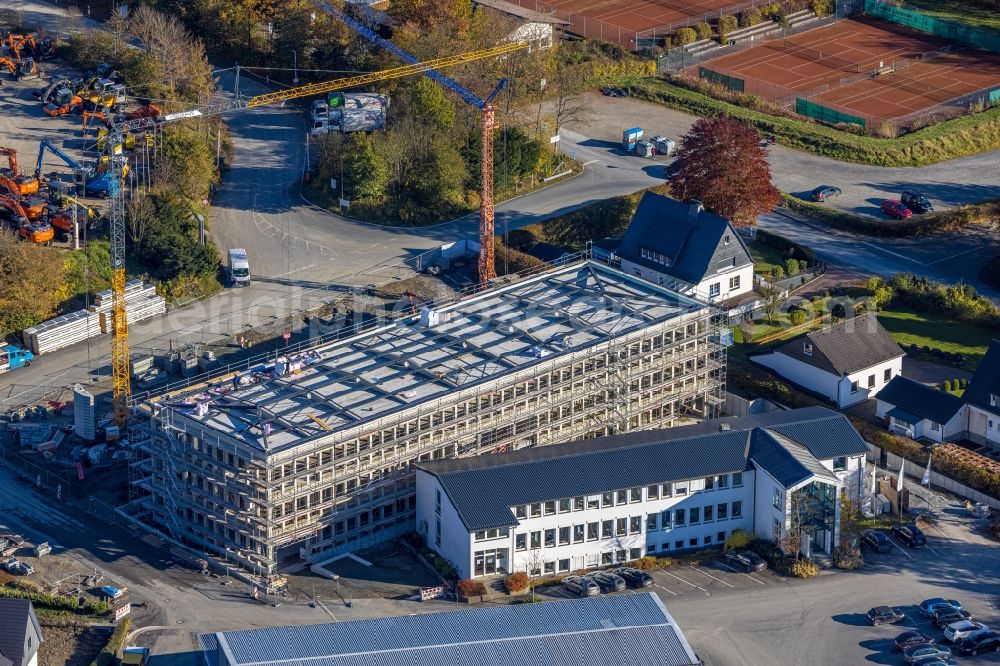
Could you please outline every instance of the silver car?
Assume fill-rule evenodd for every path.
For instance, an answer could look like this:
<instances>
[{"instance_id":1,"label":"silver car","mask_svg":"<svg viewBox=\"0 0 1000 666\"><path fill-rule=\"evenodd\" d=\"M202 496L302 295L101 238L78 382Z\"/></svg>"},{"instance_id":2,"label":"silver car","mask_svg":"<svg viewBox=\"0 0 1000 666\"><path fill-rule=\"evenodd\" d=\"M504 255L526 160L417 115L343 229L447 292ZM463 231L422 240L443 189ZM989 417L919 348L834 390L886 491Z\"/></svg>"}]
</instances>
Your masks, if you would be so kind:
<instances>
[{"instance_id":1,"label":"silver car","mask_svg":"<svg viewBox=\"0 0 1000 666\"><path fill-rule=\"evenodd\" d=\"M600 588L596 582L590 578L578 576L570 576L562 579L562 587L573 594L580 597L597 596L600 594Z\"/></svg>"},{"instance_id":2,"label":"silver car","mask_svg":"<svg viewBox=\"0 0 1000 666\"><path fill-rule=\"evenodd\" d=\"M944 630L944 634L945 638L954 643L959 642L974 635L975 634L990 628L981 623L969 620L962 620L948 625Z\"/></svg>"}]
</instances>

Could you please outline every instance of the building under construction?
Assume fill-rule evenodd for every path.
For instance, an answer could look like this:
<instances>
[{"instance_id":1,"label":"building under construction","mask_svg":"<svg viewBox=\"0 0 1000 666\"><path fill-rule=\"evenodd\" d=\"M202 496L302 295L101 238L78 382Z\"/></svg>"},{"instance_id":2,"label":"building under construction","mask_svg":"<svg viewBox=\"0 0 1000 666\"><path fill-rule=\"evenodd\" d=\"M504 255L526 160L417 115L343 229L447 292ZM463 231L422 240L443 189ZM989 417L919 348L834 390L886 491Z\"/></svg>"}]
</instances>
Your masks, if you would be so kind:
<instances>
[{"instance_id":1,"label":"building under construction","mask_svg":"<svg viewBox=\"0 0 1000 666\"><path fill-rule=\"evenodd\" d=\"M195 549L227 556L260 573L275 573L278 563L298 555L313 560L365 546L414 529L414 461L493 453L639 429L660 428L717 415L724 399L726 360L719 314L712 307L599 263L586 259L448 303L440 304L247 372L155 398L143 406L151 415L150 457L136 463L136 485L146 491L138 503L144 520Z\"/></svg>"}]
</instances>

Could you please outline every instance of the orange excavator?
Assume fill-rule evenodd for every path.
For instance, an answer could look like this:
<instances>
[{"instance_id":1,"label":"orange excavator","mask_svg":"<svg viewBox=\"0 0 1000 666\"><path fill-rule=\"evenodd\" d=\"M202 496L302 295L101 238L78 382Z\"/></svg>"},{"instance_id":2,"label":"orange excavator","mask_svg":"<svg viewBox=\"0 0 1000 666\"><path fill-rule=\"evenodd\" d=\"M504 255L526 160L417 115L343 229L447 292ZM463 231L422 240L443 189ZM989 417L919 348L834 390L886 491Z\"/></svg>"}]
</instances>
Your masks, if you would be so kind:
<instances>
[{"instance_id":1,"label":"orange excavator","mask_svg":"<svg viewBox=\"0 0 1000 666\"><path fill-rule=\"evenodd\" d=\"M30 34L22 35L10 34L8 38L11 54L16 64L15 78L22 79L37 78L41 76L42 72L32 57L21 58L21 49L26 45L29 45L31 54L38 50L38 46L34 36Z\"/></svg>"},{"instance_id":2,"label":"orange excavator","mask_svg":"<svg viewBox=\"0 0 1000 666\"><path fill-rule=\"evenodd\" d=\"M17 194L21 196L25 196L37 193L39 190L40 184L38 179L31 176L19 174L16 152L13 148L0 147L0 155L7 156L10 173L8 175L9 179L14 182L17 188Z\"/></svg>"},{"instance_id":3,"label":"orange excavator","mask_svg":"<svg viewBox=\"0 0 1000 666\"><path fill-rule=\"evenodd\" d=\"M37 220L43 217L46 213L48 209L48 202L43 199L36 197L24 199L20 199L19 186L14 180L4 175L0 175L0 185L6 188L9 192L11 197L17 199L19 204L25 212L25 217L29 220Z\"/></svg>"},{"instance_id":4,"label":"orange excavator","mask_svg":"<svg viewBox=\"0 0 1000 666\"><path fill-rule=\"evenodd\" d=\"M0 66L3 66L7 68L12 76L17 76L17 64L11 59L7 57L0 57Z\"/></svg>"},{"instance_id":5,"label":"orange excavator","mask_svg":"<svg viewBox=\"0 0 1000 666\"><path fill-rule=\"evenodd\" d=\"M74 229L73 220L73 209L78 206L83 208L86 212L86 218L78 214L78 224L85 225L99 218L99 214L93 209L85 205L74 198L66 196L63 201L70 207L58 211L49 217L48 221L52 226L68 235L72 234Z\"/></svg>"},{"instance_id":6,"label":"orange excavator","mask_svg":"<svg viewBox=\"0 0 1000 666\"><path fill-rule=\"evenodd\" d=\"M18 237L39 244L48 244L54 237L54 228L46 222L30 222L26 211L17 200L10 197L0 195L0 206L5 208L12 213L14 217L13 221L18 227Z\"/></svg>"}]
</instances>

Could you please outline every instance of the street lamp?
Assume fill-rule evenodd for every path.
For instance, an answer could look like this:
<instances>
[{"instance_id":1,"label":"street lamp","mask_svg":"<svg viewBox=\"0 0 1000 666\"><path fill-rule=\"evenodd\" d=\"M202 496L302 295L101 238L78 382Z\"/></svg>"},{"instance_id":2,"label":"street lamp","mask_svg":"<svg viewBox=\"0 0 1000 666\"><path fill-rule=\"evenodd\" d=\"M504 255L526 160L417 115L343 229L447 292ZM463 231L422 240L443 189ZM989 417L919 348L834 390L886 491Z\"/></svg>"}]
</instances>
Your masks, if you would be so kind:
<instances>
[{"instance_id":1,"label":"street lamp","mask_svg":"<svg viewBox=\"0 0 1000 666\"><path fill-rule=\"evenodd\" d=\"M297 73L297 54L296 50L293 50L293 84L299 84L299 79Z\"/></svg>"}]
</instances>

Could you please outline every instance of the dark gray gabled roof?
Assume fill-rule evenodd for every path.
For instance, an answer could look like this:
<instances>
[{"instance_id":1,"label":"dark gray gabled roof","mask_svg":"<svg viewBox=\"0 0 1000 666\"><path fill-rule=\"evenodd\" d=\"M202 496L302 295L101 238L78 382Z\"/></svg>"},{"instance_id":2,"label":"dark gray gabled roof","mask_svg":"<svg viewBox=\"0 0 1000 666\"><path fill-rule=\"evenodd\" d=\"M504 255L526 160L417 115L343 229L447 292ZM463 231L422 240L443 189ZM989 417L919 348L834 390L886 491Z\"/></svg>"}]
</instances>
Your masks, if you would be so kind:
<instances>
[{"instance_id":1,"label":"dark gray gabled roof","mask_svg":"<svg viewBox=\"0 0 1000 666\"><path fill-rule=\"evenodd\" d=\"M26 661L25 657L31 657L23 652L26 632L31 626L40 640L32 644L36 652L42 637L42 630L30 601L25 599L7 598L0 598L0 654L11 661L15 666L19 666Z\"/></svg>"},{"instance_id":2,"label":"dark gray gabled roof","mask_svg":"<svg viewBox=\"0 0 1000 666\"><path fill-rule=\"evenodd\" d=\"M634 594L554 601L539 604L503 605L466 610L375 618L307 626L271 627L224 632L199 637L208 656L224 657L229 666L253 665L258 666L455 666L630 666L653 664L660 666L694 666L699 663L687 640L658 597L648 592Z\"/></svg>"},{"instance_id":3,"label":"dark gray gabled roof","mask_svg":"<svg viewBox=\"0 0 1000 666\"><path fill-rule=\"evenodd\" d=\"M758 466L762 468L787 489L813 477L817 477L828 482L835 483L839 480L811 454L808 449L776 431L759 428L754 431L750 453L751 460Z\"/></svg>"},{"instance_id":4,"label":"dark gray gabled roof","mask_svg":"<svg viewBox=\"0 0 1000 666\"><path fill-rule=\"evenodd\" d=\"M918 420L926 419L939 424L946 424L959 410L963 403L962 399L951 394L904 377L898 374L876 395L877 399L890 404L912 415L916 416Z\"/></svg>"},{"instance_id":5,"label":"dark gray gabled roof","mask_svg":"<svg viewBox=\"0 0 1000 666\"><path fill-rule=\"evenodd\" d=\"M727 219L703 210L693 215L691 206L680 201L665 196L647 192L643 196L627 228L617 252L620 257L694 284L719 271L752 264L753 260L748 249ZM646 248L670 258L669 266L643 258L639 248Z\"/></svg>"},{"instance_id":6,"label":"dark gray gabled roof","mask_svg":"<svg viewBox=\"0 0 1000 666\"><path fill-rule=\"evenodd\" d=\"M835 375L841 376L865 369L904 355L903 351L878 321L875 313L867 313L856 317L852 317L826 328L795 337L772 348L773 352L785 355ZM813 345L811 355L806 352L806 343Z\"/></svg>"},{"instance_id":7,"label":"dark gray gabled roof","mask_svg":"<svg viewBox=\"0 0 1000 666\"><path fill-rule=\"evenodd\" d=\"M990 394L1000 396L1000 341L993 340L986 353L980 362L963 396L963 400L968 403L987 411L1000 415L1000 403L996 406L991 405Z\"/></svg>"},{"instance_id":8,"label":"dark gray gabled roof","mask_svg":"<svg viewBox=\"0 0 1000 666\"><path fill-rule=\"evenodd\" d=\"M795 442L815 457L823 459L863 454L868 448L845 416L820 407L814 407L738 418L726 418L664 430L642 431L563 444L525 449L509 453L418 463L416 467L436 476L467 529L473 531L517 524L510 506L742 471L748 467L752 441L759 429L771 430Z\"/></svg>"}]
</instances>

